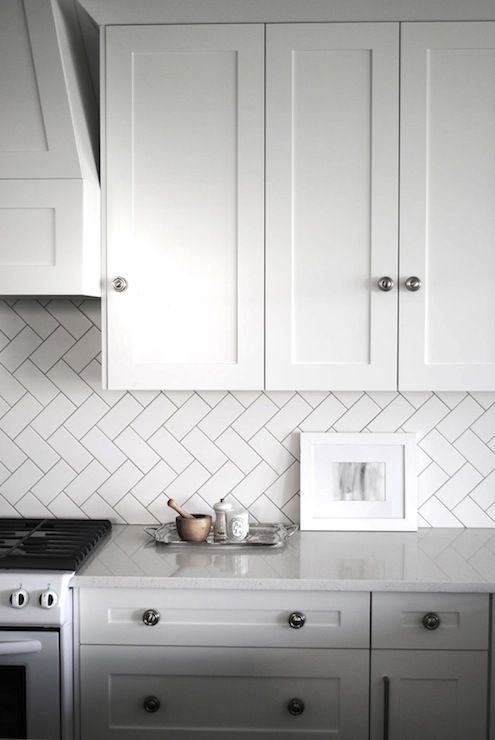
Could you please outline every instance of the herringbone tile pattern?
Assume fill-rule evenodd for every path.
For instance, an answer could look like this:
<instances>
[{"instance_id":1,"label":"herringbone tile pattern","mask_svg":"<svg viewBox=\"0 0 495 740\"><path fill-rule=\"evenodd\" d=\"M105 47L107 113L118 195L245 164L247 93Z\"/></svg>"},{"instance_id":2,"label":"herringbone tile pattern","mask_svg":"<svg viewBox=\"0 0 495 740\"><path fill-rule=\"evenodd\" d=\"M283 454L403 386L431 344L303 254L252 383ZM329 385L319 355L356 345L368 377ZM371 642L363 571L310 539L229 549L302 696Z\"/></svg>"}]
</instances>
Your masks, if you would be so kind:
<instances>
[{"instance_id":1,"label":"herringbone tile pattern","mask_svg":"<svg viewBox=\"0 0 495 740\"><path fill-rule=\"evenodd\" d=\"M299 510L299 431L405 431L419 433L418 471L420 524L426 526L467 526L495 527L495 393L422 393L220 392L104 392L100 386L100 308L98 300L0 300L0 515L109 517L116 522L151 523L172 518L166 502L171 495L194 510L206 511L219 498L228 494L260 521L298 522Z\"/></svg>"}]
</instances>

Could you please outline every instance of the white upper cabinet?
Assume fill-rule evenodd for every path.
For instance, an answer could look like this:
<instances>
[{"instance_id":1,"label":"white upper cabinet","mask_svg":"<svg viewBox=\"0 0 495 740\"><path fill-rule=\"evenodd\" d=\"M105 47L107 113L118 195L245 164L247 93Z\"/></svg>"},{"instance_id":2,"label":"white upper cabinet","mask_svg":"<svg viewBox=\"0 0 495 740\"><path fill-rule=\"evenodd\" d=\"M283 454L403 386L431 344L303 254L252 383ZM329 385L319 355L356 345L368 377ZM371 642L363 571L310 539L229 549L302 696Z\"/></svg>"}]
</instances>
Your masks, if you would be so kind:
<instances>
[{"instance_id":1,"label":"white upper cabinet","mask_svg":"<svg viewBox=\"0 0 495 740\"><path fill-rule=\"evenodd\" d=\"M266 386L270 389L343 390L396 388L397 378L397 289L398 253L397 240L398 180L399 28L397 23L354 24L276 24L267 26L267 198L266 269ZM380 278L391 278L390 290L379 289Z\"/></svg>"},{"instance_id":2,"label":"white upper cabinet","mask_svg":"<svg viewBox=\"0 0 495 740\"><path fill-rule=\"evenodd\" d=\"M400 333L399 388L441 390L495 390L495 22L451 23L412 23L403 25L402 50L401 130ZM422 283L417 291L409 291L404 284L409 277L417 277Z\"/></svg>"},{"instance_id":3,"label":"white upper cabinet","mask_svg":"<svg viewBox=\"0 0 495 740\"><path fill-rule=\"evenodd\" d=\"M82 49L74 14L66 0L3 0L0 4L0 226L0 295L29 294L65 295L70 294L98 295L100 291L99 231L99 188L88 103L81 73Z\"/></svg>"},{"instance_id":4,"label":"white upper cabinet","mask_svg":"<svg viewBox=\"0 0 495 740\"><path fill-rule=\"evenodd\" d=\"M109 388L196 389L248 389L263 388L264 162L264 25L228 25L111 27L106 29L106 191L106 271L105 286L107 313L106 356L106 381ZM124 278L128 287L119 291L115 278Z\"/></svg>"},{"instance_id":5,"label":"white upper cabinet","mask_svg":"<svg viewBox=\"0 0 495 740\"><path fill-rule=\"evenodd\" d=\"M104 128L106 232L106 296L105 381L110 388L224 390L495 390L495 23L491 22L377 23L267 23L265 84L265 26L261 24L107 26ZM57 228L40 209L24 221L22 234ZM31 145L40 147L47 130L31 122ZM40 241L49 260L50 237Z\"/></svg>"}]
</instances>

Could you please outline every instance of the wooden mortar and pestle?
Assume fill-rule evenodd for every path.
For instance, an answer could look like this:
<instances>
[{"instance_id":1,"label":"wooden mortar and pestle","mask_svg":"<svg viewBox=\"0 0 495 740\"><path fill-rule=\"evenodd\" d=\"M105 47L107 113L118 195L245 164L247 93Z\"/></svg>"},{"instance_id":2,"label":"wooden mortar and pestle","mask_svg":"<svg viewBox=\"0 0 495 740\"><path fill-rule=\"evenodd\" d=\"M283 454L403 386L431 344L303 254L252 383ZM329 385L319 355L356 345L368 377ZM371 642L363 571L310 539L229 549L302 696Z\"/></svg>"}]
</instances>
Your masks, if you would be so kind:
<instances>
[{"instance_id":1,"label":"wooden mortar and pestle","mask_svg":"<svg viewBox=\"0 0 495 740\"><path fill-rule=\"evenodd\" d=\"M180 515L176 518L176 526L178 534L181 540L195 542L203 542L207 539L212 523L212 518L210 515L198 514L192 514L186 511L173 499L168 499L168 506Z\"/></svg>"}]
</instances>

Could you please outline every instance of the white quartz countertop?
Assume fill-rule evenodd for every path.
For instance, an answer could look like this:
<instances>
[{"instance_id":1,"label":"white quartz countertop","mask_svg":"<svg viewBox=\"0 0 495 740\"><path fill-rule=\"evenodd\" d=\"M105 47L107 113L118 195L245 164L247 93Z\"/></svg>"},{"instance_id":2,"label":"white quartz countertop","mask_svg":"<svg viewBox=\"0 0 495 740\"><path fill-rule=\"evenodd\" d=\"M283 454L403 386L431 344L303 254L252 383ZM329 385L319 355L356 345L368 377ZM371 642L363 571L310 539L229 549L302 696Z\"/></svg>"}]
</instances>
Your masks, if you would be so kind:
<instances>
[{"instance_id":1,"label":"white quartz countertop","mask_svg":"<svg viewBox=\"0 0 495 740\"><path fill-rule=\"evenodd\" d=\"M495 529L421 529L417 533L361 532L297 532L289 538L282 548L254 547L235 550L225 550L205 544L159 545L145 533L144 525L114 525L112 534L73 578L72 585L76 587L207 588L287 590L295 589L314 590L495 592Z\"/></svg>"}]
</instances>

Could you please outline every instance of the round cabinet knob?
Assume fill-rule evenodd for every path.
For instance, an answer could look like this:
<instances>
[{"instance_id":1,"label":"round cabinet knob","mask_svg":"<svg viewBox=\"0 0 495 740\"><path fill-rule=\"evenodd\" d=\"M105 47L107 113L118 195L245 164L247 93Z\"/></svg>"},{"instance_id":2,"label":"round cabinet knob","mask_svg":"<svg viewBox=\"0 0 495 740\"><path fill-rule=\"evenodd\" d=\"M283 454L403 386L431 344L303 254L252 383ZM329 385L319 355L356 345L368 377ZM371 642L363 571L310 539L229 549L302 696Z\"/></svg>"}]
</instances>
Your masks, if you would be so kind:
<instances>
[{"instance_id":1,"label":"round cabinet knob","mask_svg":"<svg viewBox=\"0 0 495 740\"><path fill-rule=\"evenodd\" d=\"M12 607L20 609L25 607L29 600L29 596L28 592L24 589L20 588L10 594L9 600Z\"/></svg>"},{"instance_id":2,"label":"round cabinet knob","mask_svg":"<svg viewBox=\"0 0 495 740\"><path fill-rule=\"evenodd\" d=\"M407 278L405 282L405 286L409 291L414 292L418 291L421 287L422 283L420 278L416 276L411 276Z\"/></svg>"},{"instance_id":3,"label":"round cabinet knob","mask_svg":"<svg viewBox=\"0 0 495 740\"><path fill-rule=\"evenodd\" d=\"M150 713L154 713L158 711L160 707L160 701L157 697L153 696L149 696L144 699L143 706L146 712Z\"/></svg>"},{"instance_id":4,"label":"round cabinet knob","mask_svg":"<svg viewBox=\"0 0 495 740\"><path fill-rule=\"evenodd\" d=\"M142 618L143 623L147 626L153 626L157 625L160 619L160 613L154 609L148 609L143 613Z\"/></svg>"},{"instance_id":5,"label":"round cabinet knob","mask_svg":"<svg viewBox=\"0 0 495 740\"><path fill-rule=\"evenodd\" d=\"M436 630L440 626L441 620L439 615L435 613L431 612L424 615L422 622L424 627L429 630Z\"/></svg>"},{"instance_id":6,"label":"round cabinet knob","mask_svg":"<svg viewBox=\"0 0 495 740\"><path fill-rule=\"evenodd\" d=\"M289 615L288 619L288 623L292 629L300 629L304 626L306 619L305 615L299 612L294 612Z\"/></svg>"},{"instance_id":7,"label":"round cabinet knob","mask_svg":"<svg viewBox=\"0 0 495 740\"><path fill-rule=\"evenodd\" d=\"M303 699L294 698L289 701L287 706L289 713L293 716L300 716L304 712L305 706Z\"/></svg>"},{"instance_id":8,"label":"round cabinet knob","mask_svg":"<svg viewBox=\"0 0 495 740\"><path fill-rule=\"evenodd\" d=\"M384 292L388 292L392 290L394 286L394 282L393 279L387 276L382 276L378 281L378 286L380 290Z\"/></svg>"},{"instance_id":9,"label":"round cabinet knob","mask_svg":"<svg viewBox=\"0 0 495 740\"><path fill-rule=\"evenodd\" d=\"M58 600L58 596L56 592L50 589L48 589L40 593L39 602L41 607L45 609L50 609L57 605Z\"/></svg>"},{"instance_id":10,"label":"round cabinet knob","mask_svg":"<svg viewBox=\"0 0 495 740\"><path fill-rule=\"evenodd\" d=\"M123 292L127 289L128 285L128 284L127 280L123 277L120 276L113 278L112 285L115 291L119 292Z\"/></svg>"}]
</instances>

